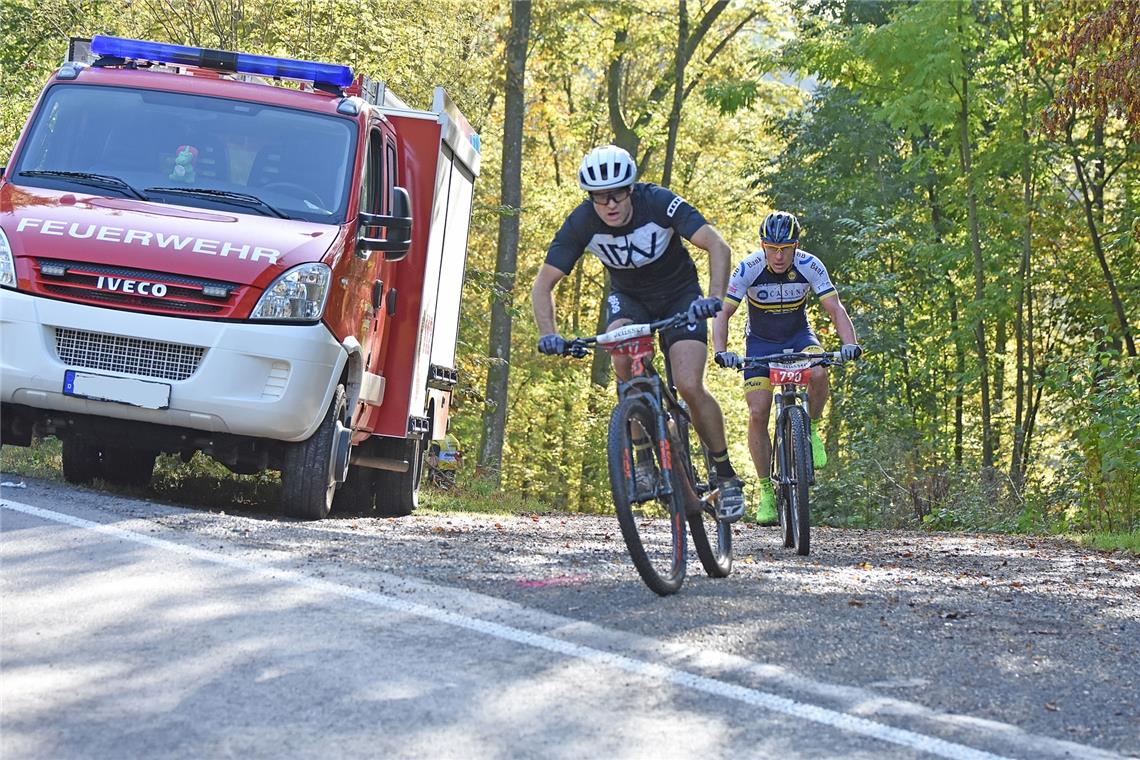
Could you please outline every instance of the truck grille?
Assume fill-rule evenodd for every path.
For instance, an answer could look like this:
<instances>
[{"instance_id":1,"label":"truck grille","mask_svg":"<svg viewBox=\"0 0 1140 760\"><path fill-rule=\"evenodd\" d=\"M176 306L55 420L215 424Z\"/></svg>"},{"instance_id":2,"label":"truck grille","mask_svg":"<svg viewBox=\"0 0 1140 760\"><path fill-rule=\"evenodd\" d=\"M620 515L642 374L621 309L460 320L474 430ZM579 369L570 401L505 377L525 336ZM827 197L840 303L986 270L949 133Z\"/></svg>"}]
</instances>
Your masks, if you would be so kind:
<instances>
[{"instance_id":1,"label":"truck grille","mask_svg":"<svg viewBox=\"0 0 1140 760\"><path fill-rule=\"evenodd\" d=\"M162 314L227 317L241 294L242 286L237 284L173 274L90 263L37 258L36 282L41 292L68 300L96 303L136 311ZM138 293L141 284L149 294Z\"/></svg>"},{"instance_id":2,"label":"truck grille","mask_svg":"<svg viewBox=\"0 0 1140 760\"><path fill-rule=\"evenodd\" d=\"M55 331L57 351L60 359L70 367L109 371L174 381L187 379L197 370L206 349L199 347L84 331L58 327Z\"/></svg>"}]
</instances>

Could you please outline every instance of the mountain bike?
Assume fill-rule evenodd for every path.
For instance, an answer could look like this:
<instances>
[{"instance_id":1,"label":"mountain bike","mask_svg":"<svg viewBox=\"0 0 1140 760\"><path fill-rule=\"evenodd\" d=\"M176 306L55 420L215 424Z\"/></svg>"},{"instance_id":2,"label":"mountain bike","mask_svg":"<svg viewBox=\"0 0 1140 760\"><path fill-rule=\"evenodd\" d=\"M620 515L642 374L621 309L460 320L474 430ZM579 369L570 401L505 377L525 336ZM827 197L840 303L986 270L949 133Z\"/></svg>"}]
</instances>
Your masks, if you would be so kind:
<instances>
[{"instance_id":1,"label":"mountain bike","mask_svg":"<svg viewBox=\"0 0 1140 760\"><path fill-rule=\"evenodd\" d=\"M775 440L771 450L770 471L776 489L778 514L785 548L795 548L798 555L805 556L810 553L810 519L809 486L814 485L815 479L810 439L811 423L807 387L813 367L843 364L840 352L820 353L793 352L789 350L779 354L743 357L737 369L742 371L768 364L776 411Z\"/></svg>"},{"instance_id":2,"label":"mountain bike","mask_svg":"<svg viewBox=\"0 0 1140 760\"><path fill-rule=\"evenodd\" d=\"M612 495L622 534L635 568L648 587L661 596L676 593L684 581L687 563L686 523L703 568L710 577L727 577L733 565L731 525L717 520L720 492L711 455L698 437L695 462L690 442L691 417L686 405L674 388L667 353L663 378L653 364L655 332L688 324L686 312L654 322L625 325L600 335L573 338L564 353L582 359L593 348L633 358L631 379L617 383L619 400L612 413L608 430L607 457Z\"/></svg>"}]
</instances>

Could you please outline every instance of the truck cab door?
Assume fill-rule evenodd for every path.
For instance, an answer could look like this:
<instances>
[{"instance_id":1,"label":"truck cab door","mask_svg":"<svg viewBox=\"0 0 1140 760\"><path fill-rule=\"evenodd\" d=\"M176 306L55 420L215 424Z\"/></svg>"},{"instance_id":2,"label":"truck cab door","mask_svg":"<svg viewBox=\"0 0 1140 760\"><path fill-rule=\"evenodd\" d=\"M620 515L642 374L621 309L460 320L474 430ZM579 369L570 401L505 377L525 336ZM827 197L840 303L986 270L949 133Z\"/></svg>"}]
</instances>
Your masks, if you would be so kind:
<instances>
[{"instance_id":1,"label":"truck cab door","mask_svg":"<svg viewBox=\"0 0 1140 760\"><path fill-rule=\"evenodd\" d=\"M375 380L382 371L387 335L392 320L396 294L391 285L395 266L379 253L371 253L358 249L356 258L364 264L362 274L362 298L367 301L367 307L361 321L359 338L364 356L364 372ZM368 148L361 180L360 211L373 214L390 214L391 190L395 183L395 152L392 139L379 125L374 125L369 131ZM353 427L371 431L382 396L375 383L369 385L375 392L362 394L363 407L359 411Z\"/></svg>"}]
</instances>

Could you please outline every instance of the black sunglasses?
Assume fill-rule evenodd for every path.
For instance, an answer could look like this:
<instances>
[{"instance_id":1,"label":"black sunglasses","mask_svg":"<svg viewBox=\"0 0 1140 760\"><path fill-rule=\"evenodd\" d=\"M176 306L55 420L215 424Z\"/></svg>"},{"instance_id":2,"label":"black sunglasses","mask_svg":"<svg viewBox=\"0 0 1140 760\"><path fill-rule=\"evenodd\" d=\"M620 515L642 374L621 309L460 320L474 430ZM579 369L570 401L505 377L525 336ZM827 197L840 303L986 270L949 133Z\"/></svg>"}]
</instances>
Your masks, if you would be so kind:
<instances>
[{"instance_id":1,"label":"black sunglasses","mask_svg":"<svg viewBox=\"0 0 1140 760\"><path fill-rule=\"evenodd\" d=\"M595 204L605 206L611 202L620 203L627 199L631 193L631 188L625 187L607 191L595 192L588 193L590 200Z\"/></svg>"}]
</instances>

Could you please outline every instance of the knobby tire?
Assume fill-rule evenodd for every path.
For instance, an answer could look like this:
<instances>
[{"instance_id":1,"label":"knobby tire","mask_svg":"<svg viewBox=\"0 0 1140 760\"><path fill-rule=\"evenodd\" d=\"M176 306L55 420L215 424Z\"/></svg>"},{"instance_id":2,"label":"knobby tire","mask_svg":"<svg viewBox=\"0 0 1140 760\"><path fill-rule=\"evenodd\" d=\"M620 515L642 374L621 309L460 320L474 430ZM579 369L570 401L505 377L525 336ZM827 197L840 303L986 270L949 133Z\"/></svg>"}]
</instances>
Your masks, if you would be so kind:
<instances>
[{"instance_id":1,"label":"knobby tire","mask_svg":"<svg viewBox=\"0 0 1140 760\"><path fill-rule=\"evenodd\" d=\"M771 469L776 497L776 507L784 549L795 547L795 539L791 506L791 486L784 482L789 479L792 468L791 459L786 441L785 429L786 429L785 417L781 416L778 421L774 443L771 453L772 462Z\"/></svg>"},{"instance_id":2,"label":"knobby tire","mask_svg":"<svg viewBox=\"0 0 1140 760\"><path fill-rule=\"evenodd\" d=\"M810 551L810 521L809 484L811 476L811 449L806 416L802 407L792 406L787 409L787 428L785 432L785 439L791 466L787 473L792 479L789 489L791 512L791 526L794 538L794 544L798 555L807 556Z\"/></svg>"},{"instance_id":3,"label":"knobby tire","mask_svg":"<svg viewBox=\"0 0 1140 760\"><path fill-rule=\"evenodd\" d=\"M675 593L683 583L686 567L685 509L681 489L675 486L670 496L657 496L639 501L633 474L635 470L634 439L633 430L641 430L652 444L652 454L656 471L657 489L646 493L660 493L663 471L672 469L672 463L663 461L655 412L652 405L643 396L626 396L615 408L609 425L607 454L612 494L621 531L634 566L647 586L656 593L663 596ZM675 471L674 482L683 475Z\"/></svg>"},{"instance_id":4,"label":"knobby tire","mask_svg":"<svg viewBox=\"0 0 1140 760\"><path fill-rule=\"evenodd\" d=\"M690 533L700 561L707 575L714 578L727 577L731 572L733 560L732 547L732 530L730 525L717 519L719 496L708 504L702 504L699 509L687 511L687 519ZM685 473L686 499L698 500L697 490L705 492L716 484L715 467L710 453L698 438L696 454L694 458L687 421L681 420L677 427L684 429L684 466L675 468ZM704 488L696 487L703 483Z\"/></svg>"}]
</instances>

